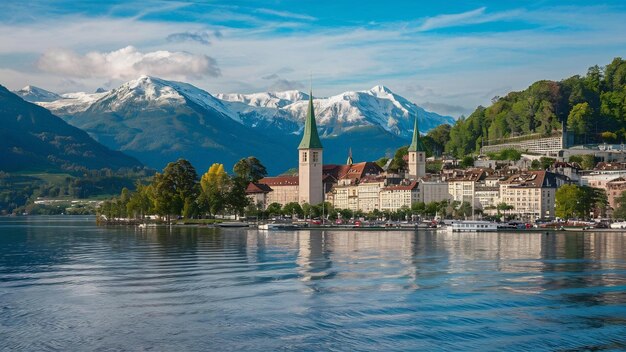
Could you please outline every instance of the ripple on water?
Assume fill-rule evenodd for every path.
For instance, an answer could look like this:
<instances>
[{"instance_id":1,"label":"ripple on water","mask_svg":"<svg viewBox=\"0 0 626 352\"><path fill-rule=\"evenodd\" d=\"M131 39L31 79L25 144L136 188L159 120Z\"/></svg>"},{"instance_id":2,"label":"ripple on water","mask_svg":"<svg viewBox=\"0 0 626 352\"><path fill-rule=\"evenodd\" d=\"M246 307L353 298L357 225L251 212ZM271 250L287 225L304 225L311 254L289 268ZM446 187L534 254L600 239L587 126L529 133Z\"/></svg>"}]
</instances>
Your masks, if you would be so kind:
<instances>
[{"instance_id":1,"label":"ripple on water","mask_svg":"<svg viewBox=\"0 0 626 352\"><path fill-rule=\"evenodd\" d=\"M137 230L133 228L103 228L94 226L91 218L50 218L0 219L0 350L288 350L523 350L626 350L626 249L625 234L558 234L548 237L537 234L502 234L452 235L429 232L287 232L263 234L253 230L227 230L188 228Z\"/></svg>"}]
</instances>

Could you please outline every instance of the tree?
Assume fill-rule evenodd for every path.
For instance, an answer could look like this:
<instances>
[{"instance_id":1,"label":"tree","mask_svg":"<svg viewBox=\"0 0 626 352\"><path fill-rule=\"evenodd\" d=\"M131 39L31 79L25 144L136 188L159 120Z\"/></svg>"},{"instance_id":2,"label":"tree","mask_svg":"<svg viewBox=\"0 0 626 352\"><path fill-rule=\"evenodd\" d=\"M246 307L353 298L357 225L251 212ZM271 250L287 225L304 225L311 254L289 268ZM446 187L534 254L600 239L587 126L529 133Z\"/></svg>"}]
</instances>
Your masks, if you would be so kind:
<instances>
[{"instance_id":1,"label":"tree","mask_svg":"<svg viewBox=\"0 0 626 352\"><path fill-rule=\"evenodd\" d=\"M267 170L256 157L251 156L240 160L233 166L233 171L236 176L248 181L249 182L256 182L267 175Z\"/></svg>"},{"instance_id":2,"label":"tree","mask_svg":"<svg viewBox=\"0 0 626 352\"><path fill-rule=\"evenodd\" d=\"M224 170L223 164L214 163L202 177L200 183L201 189L201 193L199 201L201 211L207 211L213 215L220 213L225 209L227 201L226 198L230 183L229 177Z\"/></svg>"},{"instance_id":3,"label":"tree","mask_svg":"<svg viewBox=\"0 0 626 352\"><path fill-rule=\"evenodd\" d=\"M575 105L571 110L568 116L567 123L568 129L572 132L580 135L588 133L591 127L592 122L593 112L588 103L584 102Z\"/></svg>"},{"instance_id":4,"label":"tree","mask_svg":"<svg viewBox=\"0 0 626 352\"><path fill-rule=\"evenodd\" d=\"M613 132L607 131L603 132L602 131L601 136L602 140L606 143L614 143L617 139L617 134Z\"/></svg>"},{"instance_id":5,"label":"tree","mask_svg":"<svg viewBox=\"0 0 626 352\"><path fill-rule=\"evenodd\" d=\"M285 204L285 205L282 210L282 215L293 217L294 215L298 217L300 217L304 214L302 208L300 204L296 202L292 202Z\"/></svg>"},{"instance_id":6,"label":"tree","mask_svg":"<svg viewBox=\"0 0 626 352\"><path fill-rule=\"evenodd\" d=\"M584 212L582 203L583 193L579 187L575 185L570 184L568 185L564 185L557 189L555 194L556 216L566 219L577 217L583 217Z\"/></svg>"},{"instance_id":7,"label":"tree","mask_svg":"<svg viewBox=\"0 0 626 352\"><path fill-rule=\"evenodd\" d=\"M411 205L411 212L414 214L421 215L425 213L426 211L426 204L423 202L416 202Z\"/></svg>"},{"instance_id":8,"label":"tree","mask_svg":"<svg viewBox=\"0 0 626 352\"><path fill-rule=\"evenodd\" d=\"M532 161L531 164L530 168L533 170L539 170L541 169L541 165L540 161L535 159L535 160Z\"/></svg>"},{"instance_id":9,"label":"tree","mask_svg":"<svg viewBox=\"0 0 626 352\"><path fill-rule=\"evenodd\" d=\"M233 214L237 215L244 215L245 209L250 203L250 200L247 196L245 192L249 181L241 177L238 176L233 178L228 189L226 193L225 200L227 205Z\"/></svg>"},{"instance_id":10,"label":"tree","mask_svg":"<svg viewBox=\"0 0 626 352\"><path fill-rule=\"evenodd\" d=\"M164 169L162 174L157 173L154 178L153 182L154 186L153 200L157 214L167 216L168 220L170 215L181 215L186 198L195 199L198 193L197 180L197 174L194 167L188 161L180 158L178 161L170 163Z\"/></svg>"},{"instance_id":11,"label":"tree","mask_svg":"<svg viewBox=\"0 0 626 352\"><path fill-rule=\"evenodd\" d=\"M398 172L406 169L407 165L406 161L404 160L404 156L408 155L408 146L406 146L399 148L395 153L392 162L390 163L389 170L393 172Z\"/></svg>"},{"instance_id":12,"label":"tree","mask_svg":"<svg viewBox=\"0 0 626 352\"><path fill-rule=\"evenodd\" d=\"M151 199L152 199L152 191L153 189L151 185L142 185L141 183L137 183L135 192L132 193L129 200L127 204L127 209L128 215L134 217L138 217L141 219L152 210L153 206Z\"/></svg>"},{"instance_id":13,"label":"tree","mask_svg":"<svg viewBox=\"0 0 626 352\"><path fill-rule=\"evenodd\" d=\"M280 203L278 203L274 202L269 205L268 206L266 210L269 216L273 216L280 215L281 213L282 207Z\"/></svg>"},{"instance_id":14,"label":"tree","mask_svg":"<svg viewBox=\"0 0 626 352\"><path fill-rule=\"evenodd\" d=\"M541 167L542 170L545 170L550 168L556 161L556 159L547 157L541 157L539 160Z\"/></svg>"},{"instance_id":15,"label":"tree","mask_svg":"<svg viewBox=\"0 0 626 352\"><path fill-rule=\"evenodd\" d=\"M626 191L624 191L615 199L616 205L616 207L613 212L613 218L616 219L626 219Z\"/></svg>"},{"instance_id":16,"label":"tree","mask_svg":"<svg viewBox=\"0 0 626 352\"><path fill-rule=\"evenodd\" d=\"M579 155L571 155L568 160L571 162L575 163L582 164L583 160L583 157Z\"/></svg>"},{"instance_id":17,"label":"tree","mask_svg":"<svg viewBox=\"0 0 626 352\"><path fill-rule=\"evenodd\" d=\"M595 160L595 156L590 154L586 154L582 156L582 161L581 166L586 170L591 170L595 167L596 163Z\"/></svg>"},{"instance_id":18,"label":"tree","mask_svg":"<svg viewBox=\"0 0 626 352\"><path fill-rule=\"evenodd\" d=\"M461 160L460 165L463 168L468 168L473 166L474 164L474 158L471 156L466 156Z\"/></svg>"}]
</instances>

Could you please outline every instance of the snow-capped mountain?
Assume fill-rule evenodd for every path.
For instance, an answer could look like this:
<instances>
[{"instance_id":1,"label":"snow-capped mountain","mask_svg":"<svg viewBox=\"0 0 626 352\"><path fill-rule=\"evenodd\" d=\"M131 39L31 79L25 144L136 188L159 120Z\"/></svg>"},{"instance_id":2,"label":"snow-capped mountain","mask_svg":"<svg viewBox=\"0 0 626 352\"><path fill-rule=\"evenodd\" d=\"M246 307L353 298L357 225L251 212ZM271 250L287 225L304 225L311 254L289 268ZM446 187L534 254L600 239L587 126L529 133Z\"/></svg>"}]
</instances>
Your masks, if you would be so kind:
<instances>
[{"instance_id":1,"label":"snow-capped mountain","mask_svg":"<svg viewBox=\"0 0 626 352\"><path fill-rule=\"evenodd\" d=\"M124 83L120 87L105 93L93 103L90 107L112 112L124 110L140 106L144 109L156 109L165 107L180 106L185 105L189 102L196 104L204 109L216 111L235 120L239 119L238 115L233 113L224 106L223 102L205 91L187 83L163 80L155 77L147 76L141 76L140 78Z\"/></svg>"},{"instance_id":2,"label":"snow-capped mountain","mask_svg":"<svg viewBox=\"0 0 626 352\"><path fill-rule=\"evenodd\" d=\"M292 91L250 94L219 94L215 96L190 84L143 76L107 92L62 94L56 101L38 103L75 126L85 130L97 140L113 149L121 150L139 159L149 166L159 168L171 161L183 156L202 169L217 161L230 165L243 157L254 155L265 162L270 171L283 171L293 166L293 160L281 156L298 142L307 112L309 95L299 91ZM358 160L374 160L393 151L408 142L412 133L414 115L418 113L421 133L443 123L454 123L453 118L428 112L381 85L367 91L347 92L331 97L314 99L317 121L326 151L325 161L335 163L345 161L347 150L352 147Z\"/></svg>"},{"instance_id":3,"label":"snow-capped mountain","mask_svg":"<svg viewBox=\"0 0 626 352\"><path fill-rule=\"evenodd\" d=\"M30 102L48 102L57 100L61 98L58 94L54 93L38 87L28 85L23 88L17 91L12 92L19 96L23 99Z\"/></svg>"},{"instance_id":4,"label":"snow-capped mountain","mask_svg":"<svg viewBox=\"0 0 626 352\"><path fill-rule=\"evenodd\" d=\"M57 100L46 102L35 102L39 105L51 111L57 115L70 115L80 113L86 110L96 101L108 93L107 92L91 93L80 92L61 94Z\"/></svg>"},{"instance_id":5,"label":"snow-capped mountain","mask_svg":"<svg viewBox=\"0 0 626 352\"><path fill-rule=\"evenodd\" d=\"M424 133L433 128L443 123L453 124L455 120L451 117L429 112L395 93L383 86L376 86L369 90L356 92L345 92L341 94L325 98L314 98L314 103L318 125L322 136L336 136L357 127L372 126L378 126L395 135L405 138L410 138L413 128L413 118L417 114L419 121L420 132ZM296 133L302 128L308 107L308 94L296 91L286 92L245 94L218 94L217 97L226 101L242 103L252 107L269 107L273 109L246 109L239 106L234 107L244 123L252 127L261 126L265 127L272 122L276 125L279 120L281 125L290 126L291 130L285 132Z\"/></svg>"}]
</instances>

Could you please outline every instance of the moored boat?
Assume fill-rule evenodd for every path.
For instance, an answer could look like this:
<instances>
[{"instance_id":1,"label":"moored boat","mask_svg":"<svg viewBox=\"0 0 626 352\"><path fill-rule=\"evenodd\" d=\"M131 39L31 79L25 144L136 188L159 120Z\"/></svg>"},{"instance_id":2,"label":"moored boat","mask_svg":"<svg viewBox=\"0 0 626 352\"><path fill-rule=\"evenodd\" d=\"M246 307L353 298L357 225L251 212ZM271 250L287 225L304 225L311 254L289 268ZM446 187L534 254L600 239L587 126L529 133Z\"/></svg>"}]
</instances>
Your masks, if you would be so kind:
<instances>
[{"instance_id":1,"label":"moored boat","mask_svg":"<svg viewBox=\"0 0 626 352\"><path fill-rule=\"evenodd\" d=\"M228 228L249 227L249 223L245 222L221 222L223 223L218 223L217 226L227 228Z\"/></svg>"},{"instance_id":2,"label":"moored boat","mask_svg":"<svg viewBox=\"0 0 626 352\"><path fill-rule=\"evenodd\" d=\"M498 232L498 226L496 222L483 221L469 220L467 221L456 221L446 226L447 232Z\"/></svg>"},{"instance_id":3,"label":"moored boat","mask_svg":"<svg viewBox=\"0 0 626 352\"><path fill-rule=\"evenodd\" d=\"M620 222L615 222L610 224L610 228L613 229L626 229L626 221L622 221Z\"/></svg>"}]
</instances>

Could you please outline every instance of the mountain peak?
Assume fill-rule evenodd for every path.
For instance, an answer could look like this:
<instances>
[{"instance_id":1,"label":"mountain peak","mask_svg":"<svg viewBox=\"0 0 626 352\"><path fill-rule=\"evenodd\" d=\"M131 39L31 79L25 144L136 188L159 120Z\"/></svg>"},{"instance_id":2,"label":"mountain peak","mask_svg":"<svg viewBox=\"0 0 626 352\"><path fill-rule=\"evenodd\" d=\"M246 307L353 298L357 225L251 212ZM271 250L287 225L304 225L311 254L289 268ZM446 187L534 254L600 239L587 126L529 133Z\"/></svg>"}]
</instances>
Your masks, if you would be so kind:
<instances>
[{"instance_id":1,"label":"mountain peak","mask_svg":"<svg viewBox=\"0 0 626 352\"><path fill-rule=\"evenodd\" d=\"M377 85L375 86L369 90L370 92L375 93L380 93L393 94L393 92L387 87L383 85Z\"/></svg>"},{"instance_id":2,"label":"mountain peak","mask_svg":"<svg viewBox=\"0 0 626 352\"><path fill-rule=\"evenodd\" d=\"M50 102L61 98L58 94L57 94L35 86L28 85L13 93L19 96L23 99L30 102Z\"/></svg>"}]
</instances>

